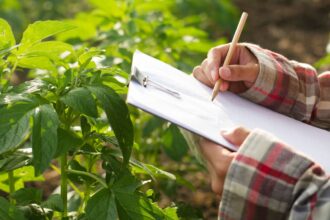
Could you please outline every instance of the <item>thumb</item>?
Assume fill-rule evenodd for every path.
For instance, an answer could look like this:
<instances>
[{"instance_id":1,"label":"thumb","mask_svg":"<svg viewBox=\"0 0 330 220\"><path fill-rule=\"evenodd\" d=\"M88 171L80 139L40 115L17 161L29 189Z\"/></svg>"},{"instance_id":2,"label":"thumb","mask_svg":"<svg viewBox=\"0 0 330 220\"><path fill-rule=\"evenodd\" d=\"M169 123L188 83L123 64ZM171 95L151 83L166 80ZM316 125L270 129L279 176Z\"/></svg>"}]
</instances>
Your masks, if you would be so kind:
<instances>
[{"instance_id":1,"label":"thumb","mask_svg":"<svg viewBox=\"0 0 330 220\"><path fill-rule=\"evenodd\" d=\"M228 141L236 146L240 146L245 140L250 133L251 132L247 129L243 127L238 127L230 131L227 131L221 132L222 136Z\"/></svg>"},{"instance_id":2,"label":"thumb","mask_svg":"<svg viewBox=\"0 0 330 220\"><path fill-rule=\"evenodd\" d=\"M259 71L259 64L255 64L249 63L251 64L241 65L232 65L221 67L219 70L220 75L222 79L229 81L243 81L247 82L254 83L258 75Z\"/></svg>"}]
</instances>

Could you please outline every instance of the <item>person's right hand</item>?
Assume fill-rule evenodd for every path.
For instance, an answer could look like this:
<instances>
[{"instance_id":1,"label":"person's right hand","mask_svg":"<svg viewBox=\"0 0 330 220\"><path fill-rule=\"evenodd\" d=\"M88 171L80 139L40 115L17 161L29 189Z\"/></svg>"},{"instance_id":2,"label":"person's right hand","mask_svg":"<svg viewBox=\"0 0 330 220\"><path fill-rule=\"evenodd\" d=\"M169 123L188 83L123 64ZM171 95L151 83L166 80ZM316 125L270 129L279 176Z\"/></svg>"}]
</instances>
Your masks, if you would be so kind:
<instances>
[{"instance_id":1,"label":"person's right hand","mask_svg":"<svg viewBox=\"0 0 330 220\"><path fill-rule=\"evenodd\" d=\"M235 93L241 93L245 91L252 86L257 78L259 71L259 64L257 59L245 46L241 44L237 44L237 45L230 63L227 67L222 67L223 63L225 59L229 48L229 44L218 46L209 50L207 57L200 66L196 66L193 71L193 76L200 81L208 86L213 88L214 84L219 78L219 73L222 80L220 87L220 91L225 91L229 90Z\"/></svg>"}]
</instances>

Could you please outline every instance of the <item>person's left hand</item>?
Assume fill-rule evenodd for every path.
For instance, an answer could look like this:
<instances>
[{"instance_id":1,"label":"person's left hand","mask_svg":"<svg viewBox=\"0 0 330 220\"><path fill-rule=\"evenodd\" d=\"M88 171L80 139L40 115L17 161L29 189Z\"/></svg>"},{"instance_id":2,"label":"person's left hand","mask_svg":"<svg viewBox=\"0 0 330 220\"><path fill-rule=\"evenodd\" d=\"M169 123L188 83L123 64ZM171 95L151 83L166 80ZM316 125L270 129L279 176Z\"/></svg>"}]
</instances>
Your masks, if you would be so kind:
<instances>
[{"instance_id":1,"label":"person's left hand","mask_svg":"<svg viewBox=\"0 0 330 220\"><path fill-rule=\"evenodd\" d=\"M204 138L201 138L200 143L200 148L203 155L207 163L207 168L210 174L211 180L211 187L213 192L220 196L222 195L223 187L226 175L229 167L233 159L237 152L231 152L220 145L217 144ZM240 147L246 138L250 133L250 131L242 127L238 127L233 130L226 132L221 133L226 140L238 147Z\"/></svg>"}]
</instances>

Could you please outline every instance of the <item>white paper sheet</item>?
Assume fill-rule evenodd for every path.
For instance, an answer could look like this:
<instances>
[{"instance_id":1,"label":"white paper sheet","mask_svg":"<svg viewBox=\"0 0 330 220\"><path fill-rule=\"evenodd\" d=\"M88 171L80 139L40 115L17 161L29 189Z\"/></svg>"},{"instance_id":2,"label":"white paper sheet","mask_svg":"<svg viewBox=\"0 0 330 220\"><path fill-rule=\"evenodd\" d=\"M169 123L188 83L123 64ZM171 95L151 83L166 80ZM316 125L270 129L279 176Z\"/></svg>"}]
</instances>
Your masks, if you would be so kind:
<instances>
[{"instance_id":1,"label":"white paper sheet","mask_svg":"<svg viewBox=\"0 0 330 220\"><path fill-rule=\"evenodd\" d=\"M132 71L136 67L153 81L179 93L181 98L177 98L165 92L153 87L144 87L135 81L131 81L129 87L127 102L145 111L165 119L193 132L225 146L233 151L236 148L230 144L220 135L220 131L229 129L239 125L242 125L250 129L259 128L271 133L295 149L303 153L320 164L329 172L330 168L329 151L330 153L330 132L308 125L255 104L229 92L220 93L212 103L210 100L212 89L204 85L192 77L152 57L137 51L133 57Z\"/></svg>"}]
</instances>

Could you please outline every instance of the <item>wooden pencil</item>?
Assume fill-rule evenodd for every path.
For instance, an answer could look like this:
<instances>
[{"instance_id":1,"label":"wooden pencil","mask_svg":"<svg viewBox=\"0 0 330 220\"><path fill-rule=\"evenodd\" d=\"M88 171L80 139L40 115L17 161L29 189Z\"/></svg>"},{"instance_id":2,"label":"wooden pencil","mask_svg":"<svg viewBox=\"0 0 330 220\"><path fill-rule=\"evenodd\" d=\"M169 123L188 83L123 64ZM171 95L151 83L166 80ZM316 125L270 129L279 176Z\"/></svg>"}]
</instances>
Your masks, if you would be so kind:
<instances>
[{"instance_id":1,"label":"wooden pencil","mask_svg":"<svg viewBox=\"0 0 330 220\"><path fill-rule=\"evenodd\" d=\"M234 34L233 38L230 44L229 49L224 62L223 65L224 66L228 66L231 60L235 49L241 34L244 26L248 16L249 15L245 12L242 13L242 14L236 30ZM217 95L218 94L221 82L221 78L219 76L219 78L215 84L212 94L211 98L212 102Z\"/></svg>"}]
</instances>

